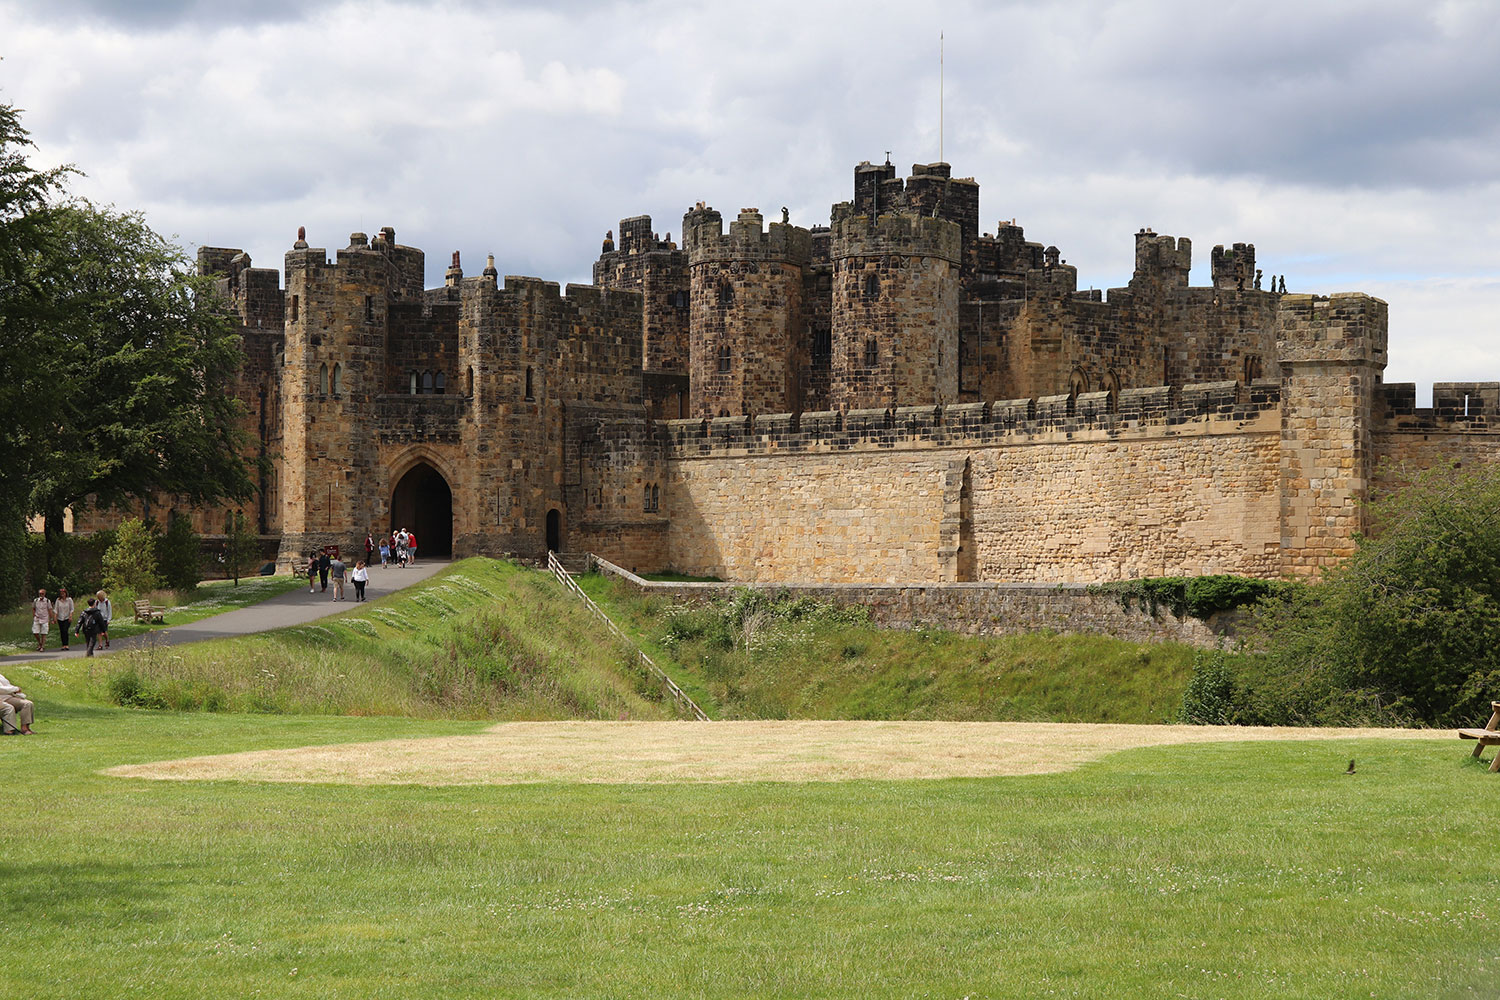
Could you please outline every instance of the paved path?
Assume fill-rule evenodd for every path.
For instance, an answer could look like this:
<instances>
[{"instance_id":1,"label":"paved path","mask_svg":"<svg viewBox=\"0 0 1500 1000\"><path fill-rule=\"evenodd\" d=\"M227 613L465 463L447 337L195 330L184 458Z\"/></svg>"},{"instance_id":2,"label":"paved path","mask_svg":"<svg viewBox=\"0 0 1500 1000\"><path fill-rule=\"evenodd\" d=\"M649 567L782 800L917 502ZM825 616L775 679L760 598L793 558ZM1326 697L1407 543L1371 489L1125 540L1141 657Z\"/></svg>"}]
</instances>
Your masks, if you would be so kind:
<instances>
[{"instance_id":1,"label":"paved path","mask_svg":"<svg viewBox=\"0 0 1500 1000\"><path fill-rule=\"evenodd\" d=\"M97 655L137 648L152 642L167 645L255 633L302 624L361 607L354 600L354 587L347 583L345 602L336 602L331 599L332 590L312 594L300 589L276 596L254 605L213 616L188 624L161 629L112 642L110 651L98 650ZM420 563L403 569L374 567L366 590L367 600L373 600L426 579L450 565L450 561L425 559ZM0 663L11 664L84 656L85 643L80 637L67 653L53 648L43 653L23 653L4 657ZM55 629L48 642L56 642Z\"/></svg>"}]
</instances>

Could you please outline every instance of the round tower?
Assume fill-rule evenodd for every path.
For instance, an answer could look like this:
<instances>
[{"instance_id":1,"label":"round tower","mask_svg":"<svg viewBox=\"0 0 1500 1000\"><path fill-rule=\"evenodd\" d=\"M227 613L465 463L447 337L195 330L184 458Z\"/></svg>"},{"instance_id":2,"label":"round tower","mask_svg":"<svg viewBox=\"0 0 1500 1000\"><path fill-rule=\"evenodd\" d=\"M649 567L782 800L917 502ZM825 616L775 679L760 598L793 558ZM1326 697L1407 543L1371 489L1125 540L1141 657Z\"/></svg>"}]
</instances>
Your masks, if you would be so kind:
<instances>
[{"instance_id":1,"label":"round tower","mask_svg":"<svg viewBox=\"0 0 1500 1000\"><path fill-rule=\"evenodd\" d=\"M757 209L743 209L724 235L720 213L701 205L684 216L684 239L689 261L689 271L691 412L695 416L708 416L787 412L798 409L797 350L804 334L803 275L810 256L810 231L782 221L766 227Z\"/></svg>"},{"instance_id":2,"label":"round tower","mask_svg":"<svg viewBox=\"0 0 1500 1000\"><path fill-rule=\"evenodd\" d=\"M855 213L851 205L835 206L831 257L833 262L832 345L830 398L833 405L854 409L949 403L958 401L958 309L962 239L960 227L947 220L904 213L873 217Z\"/></svg>"}]
</instances>

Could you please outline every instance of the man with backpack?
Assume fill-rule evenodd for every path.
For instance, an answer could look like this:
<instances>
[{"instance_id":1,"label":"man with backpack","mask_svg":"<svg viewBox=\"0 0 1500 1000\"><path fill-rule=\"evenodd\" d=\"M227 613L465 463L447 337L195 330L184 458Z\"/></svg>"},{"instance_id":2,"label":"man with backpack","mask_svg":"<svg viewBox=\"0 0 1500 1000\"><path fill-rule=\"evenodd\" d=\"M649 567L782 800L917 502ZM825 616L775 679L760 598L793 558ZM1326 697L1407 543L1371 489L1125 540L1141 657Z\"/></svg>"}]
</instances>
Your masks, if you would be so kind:
<instances>
[{"instance_id":1,"label":"man with backpack","mask_svg":"<svg viewBox=\"0 0 1500 1000\"><path fill-rule=\"evenodd\" d=\"M104 633L107 625L96 598L90 598L86 609L80 620L78 631L86 640L86 656L93 657L100 635Z\"/></svg>"}]
</instances>

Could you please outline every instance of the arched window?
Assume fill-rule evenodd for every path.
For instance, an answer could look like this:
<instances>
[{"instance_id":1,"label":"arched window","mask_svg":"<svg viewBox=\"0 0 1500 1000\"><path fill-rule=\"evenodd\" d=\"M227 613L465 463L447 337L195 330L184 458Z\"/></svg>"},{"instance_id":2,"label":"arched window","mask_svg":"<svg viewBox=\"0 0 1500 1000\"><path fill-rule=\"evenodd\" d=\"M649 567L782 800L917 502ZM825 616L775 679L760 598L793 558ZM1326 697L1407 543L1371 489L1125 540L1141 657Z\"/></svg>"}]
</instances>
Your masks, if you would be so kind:
<instances>
[{"instance_id":1,"label":"arched window","mask_svg":"<svg viewBox=\"0 0 1500 1000\"><path fill-rule=\"evenodd\" d=\"M421 394L432 394L434 383L432 371L423 371L421 378Z\"/></svg>"},{"instance_id":2,"label":"arched window","mask_svg":"<svg viewBox=\"0 0 1500 1000\"><path fill-rule=\"evenodd\" d=\"M727 279L720 282L717 293L718 303L720 307L727 307L733 304L734 298L734 292L731 284Z\"/></svg>"},{"instance_id":3,"label":"arched window","mask_svg":"<svg viewBox=\"0 0 1500 1000\"><path fill-rule=\"evenodd\" d=\"M417 394L419 390L418 377L417 371L413 370L409 372L409 390L410 394Z\"/></svg>"},{"instance_id":4,"label":"arched window","mask_svg":"<svg viewBox=\"0 0 1500 1000\"><path fill-rule=\"evenodd\" d=\"M435 392L442 395L445 391L446 385L446 380L445 373L439 372L434 376Z\"/></svg>"},{"instance_id":5,"label":"arched window","mask_svg":"<svg viewBox=\"0 0 1500 1000\"><path fill-rule=\"evenodd\" d=\"M867 298L873 298L877 297L879 293L880 283L877 275L872 273L866 276L864 283L864 296Z\"/></svg>"},{"instance_id":6,"label":"arched window","mask_svg":"<svg viewBox=\"0 0 1500 1000\"><path fill-rule=\"evenodd\" d=\"M651 488L649 484L644 486L643 511L646 512L651 512Z\"/></svg>"},{"instance_id":7,"label":"arched window","mask_svg":"<svg viewBox=\"0 0 1500 1000\"><path fill-rule=\"evenodd\" d=\"M328 379L329 375L327 363L320 365L318 377L318 392L325 395L328 391Z\"/></svg>"},{"instance_id":8,"label":"arched window","mask_svg":"<svg viewBox=\"0 0 1500 1000\"><path fill-rule=\"evenodd\" d=\"M868 338L865 344L864 351L864 367L874 367L878 364L879 358L878 344L875 338Z\"/></svg>"},{"instance_id":9,"label":"arched window","mask_svg":"<svg viewBox=\"0 0 1500 1000\"><path fill-rule=\"evenodd\" d=\"M1121 382L1118 373L1114 370L1110 370L1106 375L1103 389L1114 396L1118 396L1121 388Z\"/></svg>"},{"instance_id":10,"label":"arched window","mask_svg":"<svg viewBox=\"0 0 1500 1000\"><path fill-rule=\"evenodd\" d=\"M686 291L678 290L670 294L670 305L676 308L686 308L688 304L688 295Z\"/></svg>"},{"instance_id":11,"label":"arched window","mask_svg":"<svg viewBox=\"0 0 1500 1000\"><path fill-rule=\"evenodd\" d=\"M659 484L654 484L651 489L651 508L653 512L659 511Z\"/></svg>"},{"instance_id":12,"label":"arched window","mask_svg":"<svg viewBox=\"0 0 1500 1000\"><path fill-rule=\"evenodd\" d=\"M526 371L525 384L525 400L534 400L534 373L532 367L528 367Z\"/></svg>"},{"instance_id":13,"label":"arched window","mask_svg":"<svg viewBox=\"0 0 1500 1000\"><path fill-rule=\"evenodd\" d=\"M1254 355L1247 355L1244 360L1244 374L1243 381L1248 383L1261 378L1263 371L1263 367L1261 357Z\"/></svg>"},{"instance_id":14,"label":"arched window","mask_svg":"<svg viewBox=\"0 0 1500 1000\"><path fill-rule=\"evenodd\" d=\"M1075 368L1069 378L1069 394L1075 397L1084 393L1088 392L1088 382L1087 377L1081 368Z\"/></svg>"},{"instance_id":15,"label":"arched window","mask_svg":"<svg viewBox=\"0 0 1500 1000\"><path fill-rule=\"evenodd\" d=\"M726 343L719 347L717 358L717 369L719 373L729 373L731 370L731 353L730 348Z\"/></svg>"},{"instance_id":16,"label":"arched window","mask_svg":"<svg viewBox=\"0 0 1500 1000\"><path fill-rule=\"evenodd\" d=\"M343 382L342 367L341 363L335 363L333 367L332 374L331 390L333 394L340 394L343 390Z\"/></svg>"},{"instance_id":17,"label":"arched window","mask_svg":"<svg viewBox=\"0 0 1500 1000\"><path fill-rule=\"evenodd\" d=\"M472 397L474 393L474 370L472 366L470 366L467 371L467 387L466 394Z\"/></svg>"}]
</instances>

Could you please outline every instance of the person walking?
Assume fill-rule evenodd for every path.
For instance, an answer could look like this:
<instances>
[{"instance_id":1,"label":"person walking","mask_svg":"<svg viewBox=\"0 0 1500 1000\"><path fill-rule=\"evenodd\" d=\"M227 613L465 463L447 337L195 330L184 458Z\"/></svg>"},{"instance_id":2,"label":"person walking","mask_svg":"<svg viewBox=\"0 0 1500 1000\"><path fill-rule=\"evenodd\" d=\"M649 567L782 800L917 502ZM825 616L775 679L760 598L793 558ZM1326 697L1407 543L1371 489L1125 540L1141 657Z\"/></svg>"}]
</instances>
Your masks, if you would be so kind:
<instances>
[{"instance_id":1,"label":"person walking","mask_svg":"<svg viewBox=\"0 0 1500 1000\"><path fill-rule=\"evenodd\" d=\"M363 561L367 566L373 559L375 545L372 532L368 532L364 543L365 558Z\"/></svg>"},{"instance_id":2,"label":"person walking","mask_svg":"<svg viewBox=\"0 0 1500 1000\"><path fill-rule=\"evenodd\" d=\"M388 539L383 535L380 545L380 559L382 568L388 568L390 557L390 548Z\"/></svg>"},{"instance_id":3,"label":"person walking","mask_svg":"<svg viewBox=\"0 0 1500 1000\"><path fill-rule=\"evenodd\" d=\"M355 589L357 602L365 602L365 588L369 578L369 573L366 561L359 561L353 571L351 578Z\"/></svg>"},{"instance_id":4,"label":"person walking","mask_svg":"<svg viewBox=\"0 0 1500 1000\"><path fill-rule=\"evenodd\" d=\"M409 565L414 565L417 553L417 540L415 534L408 532L408 561Z\"/></svg>"},{"instance_id":5,"label":"person walking","mask_svg":"<svg viewBox=\"0 0 1500 1000\"><path fill-rule=\"evenodd\" d=\"M333 601L343 601L347 566L335 554L330 561L329 575L332 579L334 587Z\"/></svg>"},{"instance_id":6,"label":"person walking","mask_svg":"<svg viewBox=\"0 0 1500 1000\"><path fill-rule=\"evenodd\" d=\"M34 720L34 705L17 686L11 684L4 676L0 674L0 735L34 735L31 725Z\"/></svg>"},{"instance_id":7,"label":"person walking","mask_svg":"<svg viewBox=\"0 0 1500 1000\"><path fill-rule=\"evenodd\" d=\"M322 592L327 592L328 586L329 574L332 561L327 547L325 547L319 556L317 561L318 575Z\"/></svg>"},{"instance_id":8,"label":"person walking","mask_svg":"<svg viewBox=\"0 0 1500 1000\"><path fill-rule=\"evenodd\" d=\"M100 636L107 631L107 624L100 609L98 598L91 598L88 607L80 618L79 631L86 640L86 657L94 657Z\"/></svg>"},{"instance_id":9,"label":"person walking","mask_svg":"<svg viewBox=\"0 0 1500 1000\"><path fill-rule=\"evenodd\" d=\"M37 644L37 652L44 652L46 639L51 627L53 616L52 603L48 600L45 588L39 588L37 597L33 602L33 613L32 632Z\"/></svg>"},{"instance_id":10,"label":"person walking","mask_svg":"<svg viewBox=\"0 0 1500 1000\"><path fill-rule=\"evenodd\" d=\"M112 605L106 591L102 589L96 592L95 600L102 624L99 636L103 643L103 648L107 650L110 646L108 630L112 617Z\"/></svg>"},{"instance_id":11,"label":"person walking","mask_svg":"<svg viewBox=\"0 0 1500 1000\"><path fill-rule=\"evenodd\" d=\"M57 623L59 630L62 650L66 651L70 649L70 631L75 608L75 604L66 587L60 587L59 596L53 604L53 618Z\"/></svg>"}]
</instances>

